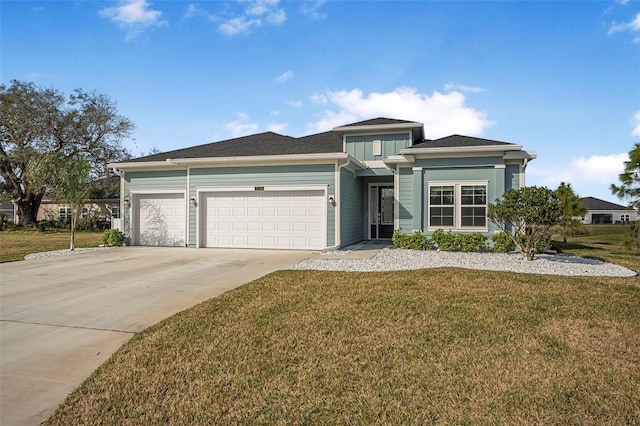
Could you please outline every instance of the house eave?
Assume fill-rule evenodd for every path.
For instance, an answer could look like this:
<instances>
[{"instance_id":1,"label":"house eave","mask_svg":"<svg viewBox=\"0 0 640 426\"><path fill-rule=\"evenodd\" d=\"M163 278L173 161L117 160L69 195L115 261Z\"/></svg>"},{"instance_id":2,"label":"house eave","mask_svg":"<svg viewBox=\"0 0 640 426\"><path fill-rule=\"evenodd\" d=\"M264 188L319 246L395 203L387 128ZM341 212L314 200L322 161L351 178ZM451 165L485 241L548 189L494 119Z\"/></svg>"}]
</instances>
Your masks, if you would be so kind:
<instances>
[{"instance_id":1,"label":"house eave","mask_svg":"<svg viewBox=\"0 0 640 426\"><path fill-rule=\"evenodd\" d=\"M189 167L224 166L280 165L283 164L313 164L332 163L336 161L341 161L348 160L353 167L360 169L366 168L366 166L357 160L345 153L317 153L313 154L296 154L274 155L250 156L222 157L182 158L167 158L163 161L139 162L125 162L108 164L108 168L115 168L125 170L176 169Z\"/></svg>"},{"instance_id":2,"label":"house eave","mask_svg":"<svg viewBox=\"0 0 640 426\"><path fill-rule=\"evenodd\" d=\"M415 148L402 149L399 154L408 155L422 156L448 154L454 155L464 153L494 153L504 155L510 151L522 151L522 146L518 145L488 145L484 146L474 146L452 147Z\"/></svg>"},{"instance_id":3,"label":"house eave","mask_svg":"<svg viewBox=\"0 0 640 426\"><path fill-rule=\"evenodd\" d=\"M342 126L331 129L336 132L350 133L357 132L362 132L383 131L398 130L402 130L423 129L423 123L413 122L408 123L381 124L373 125L349 126Z\"/></svg>"}]
</instances>

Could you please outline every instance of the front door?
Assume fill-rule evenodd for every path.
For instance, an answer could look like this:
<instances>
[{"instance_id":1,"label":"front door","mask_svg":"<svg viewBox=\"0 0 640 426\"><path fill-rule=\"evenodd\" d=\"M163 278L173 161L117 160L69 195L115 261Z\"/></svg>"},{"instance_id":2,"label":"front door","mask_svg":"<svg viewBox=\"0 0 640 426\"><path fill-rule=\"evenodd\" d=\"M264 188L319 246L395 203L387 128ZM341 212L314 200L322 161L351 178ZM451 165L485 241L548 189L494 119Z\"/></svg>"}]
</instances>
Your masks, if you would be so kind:
<instances>
[{"instance_id":1,"label":"front door","mask_svg":"<svg viewBox=\"0 0 640 426\"><path fill-rule=\"evenodd\" d=\"M370 207L369 211L370 225L370 239L386 239L392 237L394 229L394 186L386 184L370 185Z\"/></svg>"}]
</instances>

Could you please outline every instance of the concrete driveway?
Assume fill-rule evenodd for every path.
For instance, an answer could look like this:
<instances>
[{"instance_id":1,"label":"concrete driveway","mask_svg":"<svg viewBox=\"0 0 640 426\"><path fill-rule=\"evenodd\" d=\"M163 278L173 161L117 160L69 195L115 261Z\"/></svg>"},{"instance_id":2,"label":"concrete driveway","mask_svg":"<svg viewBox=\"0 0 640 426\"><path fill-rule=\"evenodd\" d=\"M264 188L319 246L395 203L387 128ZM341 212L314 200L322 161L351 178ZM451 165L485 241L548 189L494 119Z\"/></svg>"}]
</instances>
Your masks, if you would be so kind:
<instances>
[{"instance_id":1,"label":"concrete driveway","mask_svg":"<svg viewBox=\"0 0 640 426\"><path fill-rule=\"evenodd\" d=\"M0 425L36 425L47 419L71 391L75 388L124 343L137 333L171 315L271 272L301 261L309 256L310 252L286 251L125 247L77 255L1 264L0 272Z\"/></svg>"}]
</instances>

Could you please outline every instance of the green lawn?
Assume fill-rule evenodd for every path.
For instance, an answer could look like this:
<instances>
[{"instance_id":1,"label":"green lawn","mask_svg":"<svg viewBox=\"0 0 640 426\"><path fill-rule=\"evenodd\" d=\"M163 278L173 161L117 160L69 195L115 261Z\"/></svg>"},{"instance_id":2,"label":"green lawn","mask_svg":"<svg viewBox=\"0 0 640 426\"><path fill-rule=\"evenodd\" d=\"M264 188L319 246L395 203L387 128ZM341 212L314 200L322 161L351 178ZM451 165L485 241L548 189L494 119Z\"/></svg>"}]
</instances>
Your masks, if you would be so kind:
<instances>
[{"instance_id":1,"label":"green lawn","mask_svg":"<svg viewBox=\"0 0 640 426\"><path fill-rule=\"evenodd\" d=\"M640 420L640 278L565 277L451 269L435 269L387 273L348 273L305 271L279 271L183 312L135 336L78 388L49 420L49 424L367 424L638 424ZM591 253L640 270L640 258L608 246L598 247L572 237L565 250Z\"/></svg>"},{"instance_id":2,"label":"green lawn","mask_svg":"<svg viewBox=\"0 0 640 426\"><path fill-rule=\"evenodd\" d=\"M70 235L69 231L50 231L46 232L30 231L0 231L0 263L14 261L23 260L25 255L33 253L64 249L68 249L70 244ZM102 231L91 232L77 231L75 234L75 247L96 247L102 243Z\"/></svg>"}]
</instances>

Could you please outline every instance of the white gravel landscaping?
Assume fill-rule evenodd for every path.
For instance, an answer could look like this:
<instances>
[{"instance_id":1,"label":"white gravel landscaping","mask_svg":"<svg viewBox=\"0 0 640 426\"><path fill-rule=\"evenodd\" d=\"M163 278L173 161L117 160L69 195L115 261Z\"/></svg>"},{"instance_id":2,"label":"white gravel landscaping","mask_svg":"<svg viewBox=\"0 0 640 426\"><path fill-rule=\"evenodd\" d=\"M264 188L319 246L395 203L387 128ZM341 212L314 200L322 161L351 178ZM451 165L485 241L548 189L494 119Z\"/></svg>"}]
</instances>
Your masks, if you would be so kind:
<instances>
[{"instance_id":1,"label":"white gravel landscaping","mask_svg":"<svg viewBox=\"0 0 640 426\"><path fill-rule=\"evenodd\" d=\"M472 269L526 273L574 276L592 276L631 277L638 274L634 271L621 266L597 260L568 255L537 255L533 261L527 261L518 253L503 254L499 253L473 253L432 251L421 251L393 248L384 248L377 255L370 259L331 259L315 258L306 260L288 268L294 270L314 270L368 272L424 269L424 268L455 267Z\"/></svg>"},{"instance_id":2,"label":"white gravel landscaping","mask_svg":"<svg viewBox=\"0 0 640 426\"><path fill-rule=\"evenodd\" d=\"M88 248L75 248L74 252L68 249L43 252L29 254L24 257L24 260L30 260L43 258L50 257L64 256L81 254L91 252L108 249L114 247L92 247Z\"/></svg>"}]
</instances>

